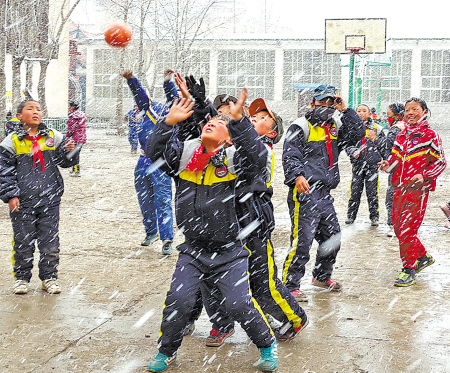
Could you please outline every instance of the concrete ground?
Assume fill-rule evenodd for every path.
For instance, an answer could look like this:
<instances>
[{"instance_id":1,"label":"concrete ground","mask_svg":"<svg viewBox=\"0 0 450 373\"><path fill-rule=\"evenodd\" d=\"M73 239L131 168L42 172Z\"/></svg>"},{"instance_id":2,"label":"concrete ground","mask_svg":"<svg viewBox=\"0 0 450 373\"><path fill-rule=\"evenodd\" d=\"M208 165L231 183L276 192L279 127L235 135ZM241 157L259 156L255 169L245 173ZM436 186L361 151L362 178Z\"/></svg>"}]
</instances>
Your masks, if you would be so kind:
<instances>
[{"instance_id":1,"label":"concrete ground","mask_svg":"<svg viewBox=\"0 0 450 373\"><path fill-rule=\"evenodd\" d=\"M36 267L31 283L32 290L26 295L13 295L10 288L14 282L11 273L11 246L12 232L6 204L0 207L0 372L146 372L148 362L157 352L157 340L163 304L177 257L176 251L169 257L162 256L160 240L146 248L140 246L144 233L133 184L133 171L138 157L131 154L126 138L106 134L105 129L90 129L88 133L89 142L81 152L82 178L70 178L67 170L62 170L66 185L61 210L60 236L61 240L60 283L63 290L60 295L49 295L41 290ZM355 225L345 226L351 172L347 157L341 153L341 184L334 194L343 233L342 246L333 276L345 286L341 293L331 293L311 285L311 262L301 285L310 301L303 305L310 320L309 327L291 342L279 344L279 373L422 372L450 372L450 297L449 248L450 232L444 228L444 217L438 206L450 199L450 171L446 171L439 179L437 192L432 193L420 237L437 262L417 275L417 284L408 288L394 288L393 282L401 268L397 239L386 237L384 202L380 203L381 223L378 228L370 227L365 196ZM168 372L257 372L258 353L241 328L219 348L205 347L204 341L211 327L204 313L193 335L184 339L175 363L169 367ZM274 201L277 227L272 238L277 251L277 262L280 267L288 250L290 226L286 202L287 189L283 184L280 157L282 146L276 145L277 164ZM384 201L387 177L383 174L380 178L380 201ZM443 133L444 143L450 144L450 133ZM182 242L182 235L177 231L176 243ZM310 254L315 255L315 245Z\"/></svg>"}]
</instances>

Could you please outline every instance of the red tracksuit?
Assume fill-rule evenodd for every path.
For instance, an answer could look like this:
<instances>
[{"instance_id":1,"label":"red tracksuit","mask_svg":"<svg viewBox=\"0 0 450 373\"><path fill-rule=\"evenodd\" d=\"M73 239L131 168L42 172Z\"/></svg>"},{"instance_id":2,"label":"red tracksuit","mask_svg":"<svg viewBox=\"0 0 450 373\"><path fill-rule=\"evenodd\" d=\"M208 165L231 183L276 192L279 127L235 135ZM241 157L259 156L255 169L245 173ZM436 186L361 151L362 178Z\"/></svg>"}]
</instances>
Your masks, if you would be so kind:
<instances>
[{"instance_id":1,"label":"red tracksuit","mask_svg":"<svg viewBox=\"0 0 450 373\"><path fill-rule=\"evenodd\" d=\"M393 222L395 233L399 240L400 254L404 268L415 268L417 258L426 255L426 250L418 238L417 233L425 214L429 191L434 191L436 187L436 179L445 169L446 163L441 140L437 132L430 128L428 122L424 121L413 127L408 126L397 135L389 162L392 165L397 161L392 177L392 184L395 188L393 204ZM424 177L424 182L419 184L411 181L412 177L420 173Z\"/></svg>"}]
</instances>

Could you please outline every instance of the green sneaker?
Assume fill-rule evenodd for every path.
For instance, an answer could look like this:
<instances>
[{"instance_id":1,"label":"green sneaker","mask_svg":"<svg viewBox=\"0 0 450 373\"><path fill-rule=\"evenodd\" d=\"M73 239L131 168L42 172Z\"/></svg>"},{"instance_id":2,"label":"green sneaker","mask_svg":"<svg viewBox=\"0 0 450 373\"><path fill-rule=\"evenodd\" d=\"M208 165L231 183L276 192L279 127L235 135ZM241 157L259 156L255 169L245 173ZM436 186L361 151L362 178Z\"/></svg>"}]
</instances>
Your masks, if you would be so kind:
<instances>
[{"instance_id":1,"label":"green sneaker","mask_svg":"<svg viewBox=\"0 0 450 373\"><path fill-rule=\"evenodd\" d=\"M259 364L259 368L264 372L271 372L275 370L277 368L278 364L277 344L276 339L269 348L262 348L260 349L261 359Z\"/></svg>"},{"instance_id":2,"label":"green sneaker","mask_svg":"<svg viewBox=\"0 0 450 373\"><path fill-rule=\"evenodd\" d=\"M422 257L417 259L416 264L415 272L416 274L418 273L428 266L432 265L435 261L435 260L432 256L427 253L426 255Z\"/></svg>"},{"instance_id":3,"label":"green sneaker","mask_svg":"<svg viewBox=\"0 0 450 373\"><path fill-rule=\"evenodd\" d=\"M415 276L415 269L403 268L401 272L399 274L397 279L395 280L394 285L395 286L403 287L410 286L416 283Z\"/></svg>"},{"instance_id":4,"label":"green sneaker","mask_svg":"<svg viewBox=\"0 0 450 373\"><path fill-rule=\"evenodd\" d=\"M172 357L169 357L159 352L157 354L150 363L149 362L148 368L150 372L159 372L165 370L171 363L175 361L175 360L177 356L176 352Z\"/></svg>"}]
</instances>

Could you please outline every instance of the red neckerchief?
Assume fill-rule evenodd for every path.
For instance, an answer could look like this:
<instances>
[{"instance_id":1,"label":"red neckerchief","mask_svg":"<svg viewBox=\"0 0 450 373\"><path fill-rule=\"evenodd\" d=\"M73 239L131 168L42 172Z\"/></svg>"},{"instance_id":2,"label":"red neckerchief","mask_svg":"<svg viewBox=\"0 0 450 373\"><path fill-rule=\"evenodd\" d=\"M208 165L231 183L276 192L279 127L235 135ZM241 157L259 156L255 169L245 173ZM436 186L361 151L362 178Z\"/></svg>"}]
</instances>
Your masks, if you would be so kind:
<instances>
[{"instance_id":1,"label":"red neckerchief","mask_svg":"<svg viewBox=\"0 0 450 373\"><path fill-rule=\"evenodd\" d=\"M195 151L192 157L188 163L185 168L186 170L195 171L201 171L206 167L210 160L212 156L218 153L220 149L218 149L213 152L208 153L204 153L204 146L200 145Z\"/></svg>"},{"instance_id":2,"label":"red neckerchief","mask_svg":"<svg viewBox=\"0 0 450 373\"><path fill-rule=\"evenodd\" d=\"M329 157L330 164L329 169L331 169L333 165L333 156L331 139L330 134L330 128L332 124L324 124L319 126L325 130L326 138L326 145L327 153Z\"/></svg>"},{"instance_id":3,"label":"red neckerchief","mask_svg":"<svg viewBox=\"0 0 450 373\"><path fill-rule=\"evenodd\" d=\"M42 151L40 145L37 141L43 136L39 135L35 136L37 137L33 137L27 134L26 139L32 140L32 148L33 158L34 168L36 168L36 159L38 159L42 166L42 172L44 172L45 168L44 160Z\"/></svg>"}]
</instances>

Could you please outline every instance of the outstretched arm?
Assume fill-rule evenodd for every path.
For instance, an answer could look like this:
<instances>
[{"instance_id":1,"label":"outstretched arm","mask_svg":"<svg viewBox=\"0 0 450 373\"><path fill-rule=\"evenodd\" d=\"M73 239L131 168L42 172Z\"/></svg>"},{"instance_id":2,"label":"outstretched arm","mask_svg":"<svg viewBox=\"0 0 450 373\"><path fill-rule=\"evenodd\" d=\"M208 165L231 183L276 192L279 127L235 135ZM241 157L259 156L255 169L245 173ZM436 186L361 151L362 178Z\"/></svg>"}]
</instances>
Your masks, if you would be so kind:
<instances>
[{"instance_id":1,"label":"outstretched arm","mask_svg":"<svg viewBox=\"0 0 450 373\"><path fill-rule=\"evenodd\" d=\"M127 83L133 95L135 101L140 111L145 110L143 111L148 111L151 101L147 95L145 91L138 80L134 77L131 70L126 70L120 75L127 80Z\"/></svg>"},{"instance_id":2,"label":"outstretched arm","mask_svg":"<svg viewBox=\"0 0 450 373\"><path fill-rule=\"evenodd\" d=\"M152 135L147 143L145 151L145 155L162 170L173 176L178 168L179 161L183 146L183 142L174 140L173 135L175 125L179 122L185 120L191 116L193 103L187 99L175 100L175 101L166 118L159 120Z\"/></svg>"}]
</instances>

